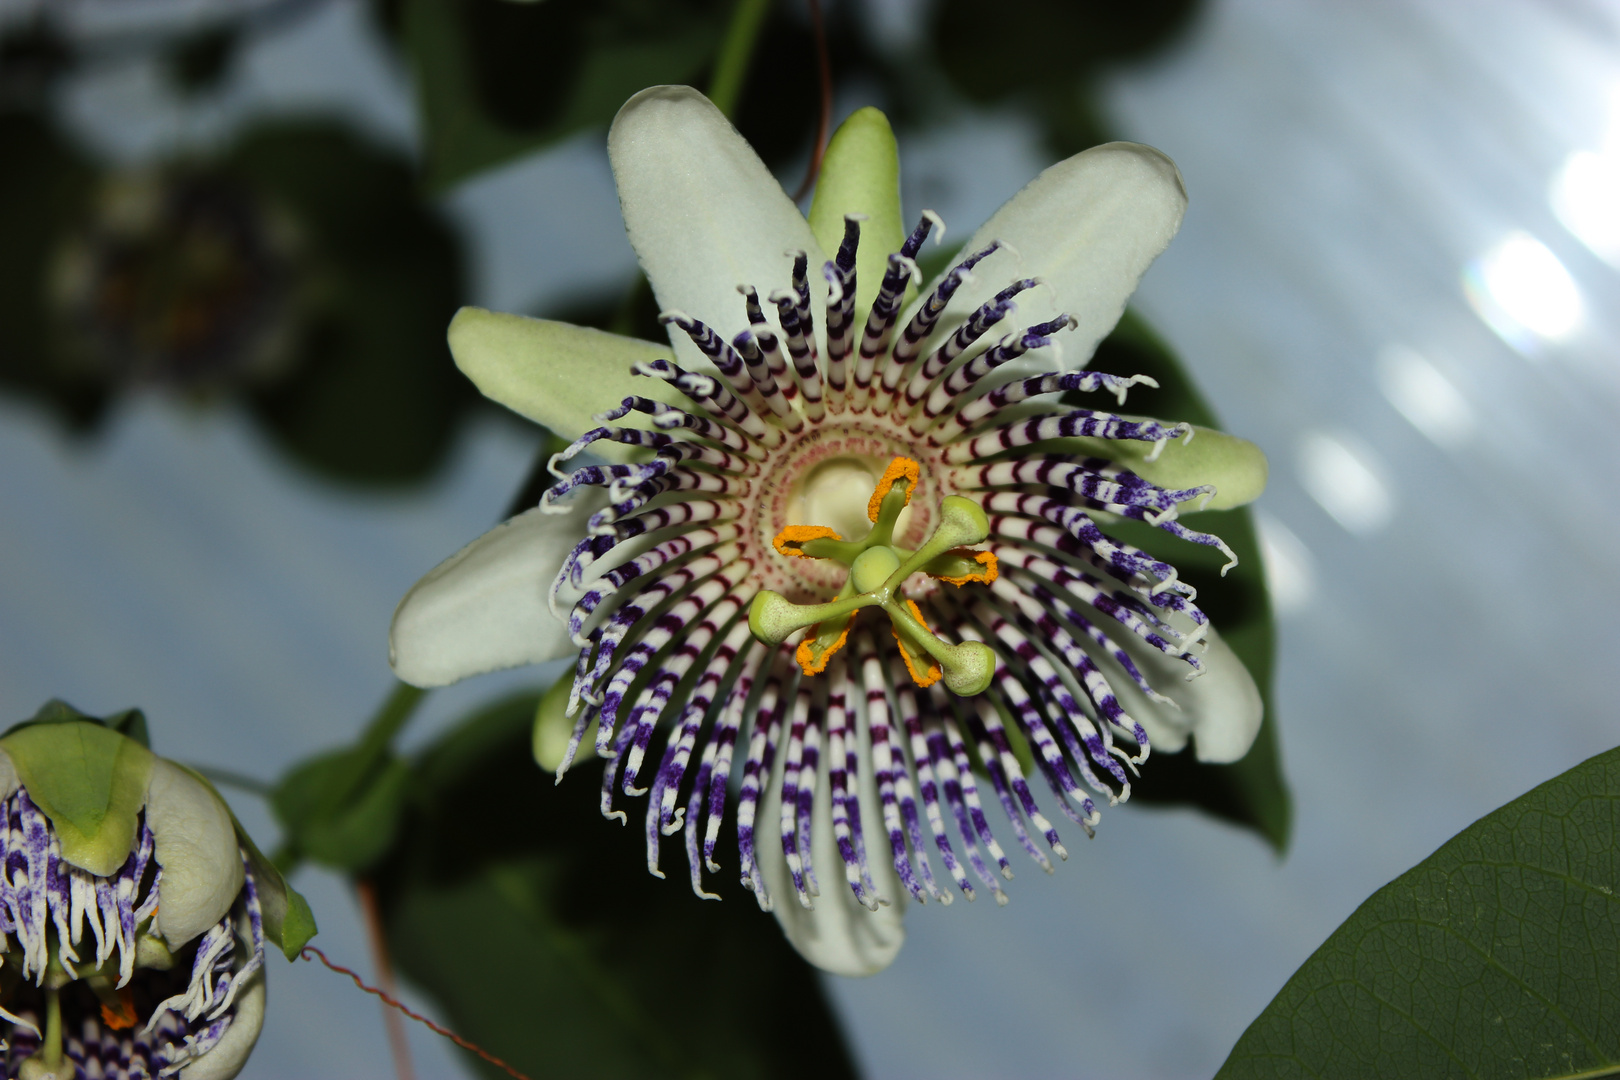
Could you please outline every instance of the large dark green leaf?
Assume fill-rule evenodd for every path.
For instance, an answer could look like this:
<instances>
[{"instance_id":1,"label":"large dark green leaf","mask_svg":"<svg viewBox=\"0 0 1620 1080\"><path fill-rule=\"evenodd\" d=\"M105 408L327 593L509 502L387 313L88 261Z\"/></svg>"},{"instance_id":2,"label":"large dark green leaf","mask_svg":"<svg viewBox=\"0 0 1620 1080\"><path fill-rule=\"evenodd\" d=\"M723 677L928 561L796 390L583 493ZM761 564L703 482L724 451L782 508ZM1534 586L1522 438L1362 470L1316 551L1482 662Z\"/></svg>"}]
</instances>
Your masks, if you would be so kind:
<instances>
[{"instance_id":1,"label":"large dark green leaf","mask_svg":"<svg viewBox=\"0 0 1620 1080\"><path fill-rule=\"evenodd\" d=\"M0 154L7 164L0 172L0 291L0 388L46 400L67 423L76 428L89 427L100 417L108 397L106 388L58 361L54 330L48 314L50 277L47 271L63 233L81 213L95 179L91 166L37 114L29 112L0 112Z\"/></svg>"},{"instance_id":2,"label":"large dark green leaf","mask_svg":"<svg viewBox=\"0 0 1620 1080\"><path fill-rule=\"evenodd\" d=\"M458 418L477 398L450 361L443 331L462 300L459 247L446 224L420 199L415 173L404 160L358 139L334 124L302 123L261 127L244 136L221 165L286 210L304 233L307 284L300 358L294 371L252 395L255 412L288 451L312 467L343 480L385 483L419 479L443 458Z\"/></svg>"},{"instance_id":3,"label":"large dark green leaf","mask_svg":"<svg viewBox=\"0 0 1620 1080\"><path fill-rule=\"evenodd\" d=\"M1479 820L1367 900L1301 967L1238 1042L1217 1078L1363 1078L1592 1078L1620 1075L1620 749L1596 756Z\"/></svg>"},{"instance_id":4,"label":"large dark green leaf","mask_svg":"<svg viewBox=\"0 0 1620 1080\"><path fill-rule=\"evenodd\" d=\"M992 104L1014 99L1025 105L1044 130L1049 149L1064 157L1110 138L1104 114L1101 78L1110 68L1154 55L1184 37L1201 7L1199 0L1138 0L1132 4L1110 0L999 0L992 18L979 0L942 0L929 24L934 56L953 87L972 100ZM987 60L995 56L1018 56L1018 63L1002 64Z\"/></svg>"},{"instance_id":5,"label":"large dark green leaf","mask_svg":"<svg viewBox=\"0 0 1620 1080\"><path fill-rule=\"evenodd\" d=\"M665 881L647 875L639 812L626 829L599 814L600 765L581 765L558 787L530 759L530 728L537 700L528 695L476 714L421 757L412 779L413 804L395 850L374 875L391 950L401 972L439 1002L456 1030L534 1077L845 1077L853 1071L814 972L787 946L774 920L723 874L710 877L726 899L701 901L688 888L679 837L665 843ZM476 1062L491 1078L505 1074Z\"/></svg>"},{"instance_id":6,"label":"large dark green leaf","mask_svg":"<svg viewBox=\"0 0 1620 1080\"><path fill-rule=\"evenodd\" d=\"M1200 764L1190 752L1152 756L1134 790L1133 798L1157 802L1189 804L1255 829L1280 851L1286 847L1291 827L1291 801L1281 770L1272 682L1275 645L1275 631L1260 548L1249 509L1185 514L1189 526L1221 536L1239 557L1239 565L1221 577L1222 558L1216 550L1182 542L1156 529L1132 521L1108 525L1108 533L1169 560L1198 591L1199 604L1250 671L1265 701L1265 720L1252 749L1242 760L1229 765ZM1134 313L1128 311L1114 332L1101 344L1089 368L1119 374L1146 374L1159 381L1160 389L1134 388L1129 397L1129 412L1217 428L1221 426L1168 346Z\"/></svg>"},{"instance_id":7,"label":"large dark green leaf","mask_svg":"<svg viewBox=\"0 0 1620 1080\"><path fill-rule=\"evenodd\" d=\"M426 143L428 185L438 191L477 172L552 143L588 126L605 126L627 98L648 85L696 81L718 47L729 5L695 0L661 3L615 0L598 4L560 3L513 4L502 0L403 0L401 41L414 69Z\"/></svg>"}]
</instances>

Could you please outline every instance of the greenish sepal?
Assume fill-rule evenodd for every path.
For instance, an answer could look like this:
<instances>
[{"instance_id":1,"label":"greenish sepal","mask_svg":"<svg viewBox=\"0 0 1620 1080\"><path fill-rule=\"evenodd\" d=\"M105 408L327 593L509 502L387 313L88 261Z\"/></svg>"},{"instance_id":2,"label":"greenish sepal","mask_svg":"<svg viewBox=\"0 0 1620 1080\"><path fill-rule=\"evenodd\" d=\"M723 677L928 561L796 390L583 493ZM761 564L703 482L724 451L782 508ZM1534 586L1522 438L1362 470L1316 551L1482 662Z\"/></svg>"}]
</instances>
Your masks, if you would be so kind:
<instances>
[{"instance_id":1,"label":"greenish sepal","mask_svg":"<svg viewBox=\"0 0 1620 1080\"><path fill-rule=\"evenodd\" d=\"M46 719L14 729L0 741L30 797L56 828L64 860L98 876L111 876L121 867L135 844L139 813L145 801L154 758L150 750L126 736L91 719Z\"/></svg>"},{"instance_id":2,"label":"greenish sepal","mask_svg":"<svg viewBox=\"0 0 1620 1080\"><path fill-rule=\"evenodd\" d=\"M887 267L887 256L901 247L907 233L901 215L897 143L887 117L875 107L864 107L851 114L834 133L826 150L808 218L815 239L829 257L836 253L843 239L845 214L865 214L857 256L856 316L858 325L869 311Z\"/></svg>"},{"instance_id":3,"label":"greenish sepal","mask_svg":"<svg viewBox=\"0 0 1620 1080\"><path fill-rule=\"evenodd\" d=\"M531 738L532 750L536 763L549 772L554 772L561 766L572 732L575 721L566 714L573 681L571 676L565 671L540 698L535 711ZM592 733L595 729L594 719L587 728L576 751L576 761L590 758L595 753Z\"/></svg>"},{"instance_id":4,"label":"greenish sepal","mask_svg":"<svg viewBox=\"0 0 1620 1080\"><path fill-rule=\"evenodd\" d=\"M1263 451L1253 442L1213 429L1194 425L1192 439L1177 438L1167 441L1156 460L1147 460L1158 444L1133 440L1109 440L1084 437L1056 440L1066 451L1113 460L1149 482L1171 490L1213 485L1216 491L1207 504L1200 498L1185 504L1183 512L1232 509L1253 501L1264 491L1268 476L1268 461Z\"/></svg>"},{"instance_id":5,"label":"greenish sepal","mask_svg":"<svg viewBox=\"0 0 1620 1080\"><path fill-rule=\"evenodd\" d=\"M42 706L34 716L7 729L5 735L29 726L39 724L54 724L78 721L85 721L112 729L132 739L144 747L150 748L148 725L142 710L135 708L127 709L104 718L87 715L62 699L51 699Z\"/></svg>"},{"instance_id":6,"label":"greenish sepal","mask_svg":"<svg viewBox=\"0 0 1620 1080\"><path fill-rule=\"evenodd\" d=\"M625 396L640 395L675 404L690 403L660 379L637 376L631 371L634 364L673 356L670 347L585 327L465 306L458 311L447 331L449 346L457 366L485 396L571 440L595 426L594 415L617 406ZM632 449L616 443L597 442L591 452L615 462L627 461Z\"/></svg>"},{"instance_id":7,"label":"greenish sepal","mask_svg":"<svg viewBox=\"0 0 1620 1080\"><path fill-rule=\"evenodd\" d=\"M267 939L281 949L288 960L295 960L304 946L318 931L310 905L287 881L277 865L262 853L211 781L193 768L179 763L174 764L206 787L229 813L239 843L245 853L258 890L263 928Z\"/></svg>"},{"instance_id":8,"label":"greenish sepal","mask_svg":"<svg viewBox=\"0 0 1620 1080\"><path fill-rule=\"evenodd\" d=\"M298 891L287 886L287 907L282 926L280 939L277 943L289 960L296 959L305 945L315 936L318 930L313 913L306 899Z\"/></svg>"}]
</instances>

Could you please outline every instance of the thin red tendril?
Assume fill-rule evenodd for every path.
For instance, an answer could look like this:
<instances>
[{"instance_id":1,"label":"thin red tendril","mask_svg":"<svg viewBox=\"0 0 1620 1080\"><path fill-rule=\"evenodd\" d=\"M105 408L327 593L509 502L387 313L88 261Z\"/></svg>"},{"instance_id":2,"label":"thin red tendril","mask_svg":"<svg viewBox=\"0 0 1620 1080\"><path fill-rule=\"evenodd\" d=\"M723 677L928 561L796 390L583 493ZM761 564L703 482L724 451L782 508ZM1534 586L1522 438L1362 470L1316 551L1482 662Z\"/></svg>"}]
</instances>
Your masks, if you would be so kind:
<instances>
[{"instance_id":1,"label":"thin red tendril","mask_svg":"<svg viewBox=\"0 0 1620 1080\"><path fill-rule=\"evenodd\" d=\"M817 54L820 89L820 110L815 141L810 162L804 179L794 197L795 202L802 200L811 190L819 174L828 140L833 101L829 53L819 0L808 0Z\"/></svg>"},{"instance_id":2,"label":"thin red tendril","mask_svg":"<svg viewBox=\"0 0 1620 1080\"><path fill-rule=\"evenodd\" d=\"M370 881L362 879L356 882L356 891L367 927L379 984L381 989L391 995L396 993L391 961L378 907L375 889ZM398 1012L385 1007L382 1009L398 1080L416 1080L405 1030Z\"/></svg>"},{"instance_id":3,"label":"thin red tendril","mask_svg":"<svg viewBox=\"0 0 1620 1080\"><path fill-rule=\"evenodd\" d=\"M317 947L306 945L299 954L304 960L317 959L330 970L350 977L361 990L378 997L387 1004L412 1019L427 1026L436 1033L453 1041L456 1045L477 1055L484 1060L501 1069L517 1080L532 1080L506 1062L428 1018L415 1012L398 1000L380 989L370 986L353 970L333 962Z\"/></svg>"}]
</instances>

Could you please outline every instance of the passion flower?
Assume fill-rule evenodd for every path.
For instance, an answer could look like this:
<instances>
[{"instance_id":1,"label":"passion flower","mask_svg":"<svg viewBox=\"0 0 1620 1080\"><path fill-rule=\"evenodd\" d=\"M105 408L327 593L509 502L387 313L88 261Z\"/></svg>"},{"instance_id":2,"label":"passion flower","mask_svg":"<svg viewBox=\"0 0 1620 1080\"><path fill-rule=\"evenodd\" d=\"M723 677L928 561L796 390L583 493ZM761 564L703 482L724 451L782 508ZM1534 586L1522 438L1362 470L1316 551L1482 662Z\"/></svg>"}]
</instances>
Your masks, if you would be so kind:
<instances>
[{"instance_id":1,"label":"passion flower","mask_svg":"<svg viewBox=\"0 0 1620 1080\"><path fill-rule=\"evenodd\" d=\"M1242 439L1100 408L1123 405L1136 379L1080 370L1180 221L1186 198L1175 166L1157 150L1122 142L1094 148L1047 169L985 224L948 268L914 295L924 243L944 228L930 211L906 234L900 223L897 153L887 121L874 109L858 111L833 137L808 222L721 113L695 90L659 86L630 99L608 137L627 232L672 330L672 348L561 324L464 308L449 330L456 361L485 394L575 441L552 462L559 479L540 502L431 571L401 602L390 639L395 672L419 686L578 652L574 675L541 707L562 777L590 729L605 764L601 809L616 818L615 793L645 794L649 868L658 874L660 837L683 833L693 889L704 897L728 805L734 805L740 876L806 957L832 972L879 971L900 948L902 902L1002 893L1012 869L983 806L998 801L1017 844L1042 868L1068 851L1032 793L1028 771L1039 771L1065 816L1090 835L1102 801L1122 801L1152 745L1178 751L1191 737L1203 761L1242 757L1260 725L1260 695L1170 562L1108 537L1107 524L1129 518L1236 559L1220 539L1181 522L1182 511L1241 505L1264 487L1264 456Z\"/></svg>"}]
</instances>

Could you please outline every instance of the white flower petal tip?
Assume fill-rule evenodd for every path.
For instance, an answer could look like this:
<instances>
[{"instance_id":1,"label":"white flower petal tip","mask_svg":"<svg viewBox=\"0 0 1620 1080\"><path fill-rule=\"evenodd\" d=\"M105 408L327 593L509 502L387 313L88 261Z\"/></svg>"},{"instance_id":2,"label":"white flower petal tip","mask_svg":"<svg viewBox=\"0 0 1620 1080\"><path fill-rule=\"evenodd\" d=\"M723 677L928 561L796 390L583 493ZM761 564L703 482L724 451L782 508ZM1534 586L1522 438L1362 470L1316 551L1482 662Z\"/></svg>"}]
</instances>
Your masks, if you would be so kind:
<instances>
[{"instance_id":1,"label":"white flower petal tip","mask_svg":"<svg viewBox=\"0 0 1620 1080\"><path fill-rule=\"evenodd\" d=\"M825 895L816 899L814 909L806 909L790 897L774 904L773 911L788 940L809 963L831 974L853 977L862 977L877 974L889 967L899 954L905 939L902 905L897 903L881 904L875 912L866 910L840 880L837 895Z\"/></svg>"},{"instance_id":2,"label":"white flower petal tip","mask_svg":"<svg viewBox=\"0 0 1620 1080\"><path fill-rule=\"evenodd\" d=\"M1149 146L1117 141L1092 148L1049 167L997 211L966 244L964 251L978 251L997 240L1008 250L1010 262L1022 275L1041 278L1049 288L1024 293L1019 316L1027 322L1043 322L1066 312L1077 320L1067 359L1080 367L1119 319L1142 274L1170 242L1180 225L1188 199L1179 172L1168 157ZM989 296L981 288L960 290L952 310L963 317Z\"/></svg>"},{"instance_id":3,"label":"white flower petal tip","mask_svg":"<svg viewBox=\"0 0 1620 1080\"><path fill-rule=\"evenodd\" d=\"M1185 679L1186 664L1128 637L1120 640L1149 681L1170 688L1167 698L1151 701L1133 683L1123 683L1116 688L1127 712L1145 728L1154 751L1178 752L1192 739L1198 761L1213 764L1236 762L1246 755L1255 740L1263 719L1263 701L1257 686L1240 659L1211 626L1201 629L1203 648L1196 677ZM1170 622L1192 638L1194 628L1177 615Z\"/></svg>"},{"instance_id":4,"label":"white flower petal tip","mask_svg":"<svg viewBox=\"0 0 1620 1080\"><path fill-rule=\"evenodd\" d=\"M209 1050L183 1067L179 1074L179 1080L233 1080L244 1068L263 1027L266 993L263 972L238 993L232 1023L218 1042Z\"/></svg>"},{"instance_id":5,"label":"white flower petal tip","mask_svg":"<svg viewBox=\"0 0 1620 1080\"><path fill-rule=\"evenodd\" d=\"M420 687L444 686L476 674L555 659L574 651L565 623L551 613L547 591L570 550L585 531L586 519L601 503L587 493L558 514L532 508L488 532L430 571L408 592L395 611L390 632L390 665L401 680Z\"/></svg>"},{"instance_id":6,"label":"white flower petal tip","mask_svg":"<svg viewBox=\"0 0 1620 1080\"><path fill-rule=\"evenodd\" d=\"M659 383L633 375L634 365L670 355L669 347L570 324L464 306L452 320L446 337L457 366L485 396L571 440L594 426L591 417L633 394L658 398L665 396ZM610 444L602 447L607 456L621 449Z\"/></svg>"},{"instance_id":7,"label":"white flower petal tip","mask_svg":"<svg viewBox=\"0 0 1620 1080\"><path fill-rule=\"evenodd\" d=\"M798 898L776 828L781 815L781 780L779 775L760 803L756 838L759 866L771 900L771 909L789 942L809 963L831 974L859 977L877 974L893 963L904 943L905 892L889 864L874 859L871 868L880 904L874 912L860 903L845 880L845 867L834 838L830 789L824 758L812 805L811 866L820 878L820 893L809 908ZM881 826L881 811L869 776L862 776L859 797L868 850L884 851L889 841Z\"/></svg>"},{"instance_id":8,"label":"white flower petal tip","mask_svg":"<svg viewBox=\"0 0 1620 1080\"><path fill-rule=\"evenodd\" d=\"M1247 754L1259 732L1263 719L1263 700L1253 678L1229 646L1211 630L1202 659L1206 673L1180 694L1184 715L1190 720L1196 756L1200 762L1217 764L1237 762Z\"/></svg>"},{"instance_id":9,"label":"white flower petal tip","mask_svg":"<svg viewBox=\"0 0 1620 1080\"><path fill-rule=\"evenodd\" d=\"M159 885L159 905L154 924L171 949L177 949L215 925L229 911L244 883L244 873L235 828L229 810L209 787L182 768L162 758L155 758L147 791L146 820L155 841L154 857L163 870Z\"/></svg>"},{"instance_id":10,"label":"white flower petal tip","mask_svg":"<svg viewBox=\"0 0 1620 1080\"><path fill-rule=\"evenodd\" d=\"M747 325L734 288L739 284L754 285L763 294L787 284L790 262L779 254L786 249L806 251L813 267L826 260L808 224L752 148L708 99L688 86L656 86L639 92L622 107L609 130L608 149L628 236L662 310L681 309L718 323L714 328L727 339ZM701 354L679 334L674 342L682 367L707 369ZM818 302L826 291L819 279L811 283Z\"/></svg>"}]
</instances>

